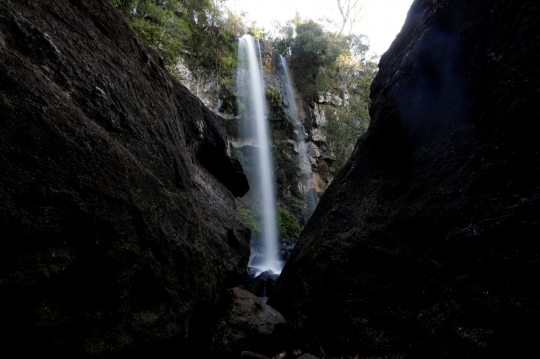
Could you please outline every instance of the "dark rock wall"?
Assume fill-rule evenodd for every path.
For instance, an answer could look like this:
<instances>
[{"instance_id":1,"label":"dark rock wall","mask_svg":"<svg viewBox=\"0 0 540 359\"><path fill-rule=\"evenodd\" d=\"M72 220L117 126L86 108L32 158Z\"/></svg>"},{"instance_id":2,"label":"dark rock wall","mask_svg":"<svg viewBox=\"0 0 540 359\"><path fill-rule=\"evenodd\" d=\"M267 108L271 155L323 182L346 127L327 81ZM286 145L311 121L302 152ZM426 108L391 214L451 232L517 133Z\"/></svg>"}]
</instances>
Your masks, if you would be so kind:
<instances>
[{"instance_id":1,"label":"dark rock wall","mask_svg":"<svg viewBox=\"0 0 540 359\"><path fill-rule=\"evenodd\" d=\"M518 357L533 348L540 334L540 247L540 72L537 59L540 52L540 6L537 1L474 1L417 0L413 3L404 27L380 63L380 71L372 86L371 128L359 140L351 158L327 190L278 281L277 292L268 302L291 320L311 342L322 346L326 352L368 355L399 353L415 357L477 358L490 357Z\"/></svg>"},{"instance_id":2,"label":"dark rock wall","mask_svg":"<svg viewBox=\"0 0 540 359\"><path fill-rule=\"evenodd\" d=\"M212 320L212 310L224 288L240 285L249 255L249 231L236 213L233 195L243 195L248 189L246 179L238 162L228 157L226 137L215 116L168 73L158 55L142 43L108 0L4 1L0 5L0 313L3 351L22 355L34 353L73 357L142 354L146 351L160 357L177 356L199 346Z\"/></svg>"}]
</instances>

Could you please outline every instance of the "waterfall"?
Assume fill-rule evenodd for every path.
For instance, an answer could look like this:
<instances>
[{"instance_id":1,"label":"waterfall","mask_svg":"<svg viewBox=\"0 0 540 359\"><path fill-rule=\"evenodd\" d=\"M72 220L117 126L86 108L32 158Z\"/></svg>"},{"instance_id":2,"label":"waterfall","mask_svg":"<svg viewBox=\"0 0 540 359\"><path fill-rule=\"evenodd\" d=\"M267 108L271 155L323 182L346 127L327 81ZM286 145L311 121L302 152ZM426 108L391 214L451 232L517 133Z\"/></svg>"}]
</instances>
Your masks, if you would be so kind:
<instances>
[{"instance_id":1,"label":"waterfall","mask_svg":"<svg viewBox=\"0 0 540 359\"><path fill-rule=\"evenodd\" d=\"M252 248L249 266L262 271L271 270L278 275L284 266L278 248L278 236L276 214L276 202L274 172L269 136L268 122L265 117L265 111L266 107L261 58L259 45L251 35L244 35L239 40L237 81L239 98L246 100L244 114L245 122L252 124L252 131L255 136L255 146L258 150L254 153L258 172L259 186L261 190L261 234L262 248ZM259 50L259 56L256 55Z\"/></svg>"},{"instance_id":2,"label":"waterfall","mask_svg":"<svg viewBox=\"0 0 540 359\"><path fill-rule=\"evenodd\" d=\"M307 206L307 215L311 216L317 204L313 183L311 167L311 162L307 152L307 149L304 137L304 129L301 123L295 97L287 62L284 56L280 55L280 58L285 77L285 88L287 101L292 119L298 132L298 159L301 170L304 174L303 179L303 188L302 190L306 198Z\"/></svg>"}]
</instances>

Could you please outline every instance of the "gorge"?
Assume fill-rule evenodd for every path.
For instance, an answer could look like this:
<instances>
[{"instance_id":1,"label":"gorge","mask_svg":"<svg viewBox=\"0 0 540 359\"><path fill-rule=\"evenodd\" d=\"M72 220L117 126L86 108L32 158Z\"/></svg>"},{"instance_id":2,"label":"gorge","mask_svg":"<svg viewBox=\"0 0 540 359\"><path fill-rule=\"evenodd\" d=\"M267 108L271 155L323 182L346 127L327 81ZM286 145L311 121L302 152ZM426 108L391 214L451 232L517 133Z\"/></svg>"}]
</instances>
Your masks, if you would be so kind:
<instances>
[{"instance_id":1,"label":"gorge","mask_svg":"<svg viewBox=\"0 0 540 359\"><path fill-rule=\"evenodd\" d=\"M303 55L329 57L334 43L311 21L298 24L297 33L318 34L317 41L293 43L280 55L282 43L220 33L218 27L206 26L200 33L215 33L235 61L223 56L218 78L220 95L211 98L192 68L196 87L186 75L180 82L166 51L149 47L135 32L137 18L128 24L118 1L98 0L0 1L0 318L4 329L1 342L6 355L70 358L328 358L489 358L528 357L535 351L540 315L539 211L540 207L539 119L540 71L535 61L540 50L540 6L534 1L485 1L415 0L400 33L382 58L370 91L370 126L358 139L351 155L337 171L338 143L330 138L333 112L345 123L354 86L318 91L305 77L322 78L330 73L312 58L302 69L292 53L324 42L324 48ZM280 273L267 304L242 288L249 265ZM264 260L255 265L252 248L257 238L289 238L299 237L285 266L265 255L279 251L274 247L264 249ZM260 216L254 209L259 193L270 198L260 215L269 217L260 228L249 220ZM186 68L204 57L201 50L198 57L185 53ZM304 226L299 236L288 221ZM158 23L156 14L149 14L148 24ZM244 125L260 121L260 130Z\"/></svg>"}]
</instances>

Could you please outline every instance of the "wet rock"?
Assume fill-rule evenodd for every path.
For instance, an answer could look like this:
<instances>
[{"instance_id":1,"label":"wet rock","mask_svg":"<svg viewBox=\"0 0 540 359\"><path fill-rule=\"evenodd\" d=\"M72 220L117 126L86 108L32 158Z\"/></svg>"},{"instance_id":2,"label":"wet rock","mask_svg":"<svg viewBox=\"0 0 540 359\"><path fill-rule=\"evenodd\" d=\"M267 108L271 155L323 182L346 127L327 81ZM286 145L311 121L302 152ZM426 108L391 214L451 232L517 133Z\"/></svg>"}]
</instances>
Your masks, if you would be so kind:
<instances>
[{"instance_id":1,"label":"wet rock","mask_svg":"<svg viewBox=\"0 0 540 359\"><path fill-rule=\"evenodd\" d=\"M301 355L297 358L300 359L319 359L319 357L317 357L311 354L307 353Z\"/></svg>"},{"instance_id":2,"label":"wet rock","mask_svg":"<svg viewBox=\"0 0 540 359\"><path fill-rule=\"evenodd\" d=\"M270 359L269 357L256 353L248 351L242 351L240 355L240 359Z\"/></svg>"},{"instance_id":3,"label":"wet rock","mask_svg":"<svg viewBox=\"0 0 540 359\"><path fill-rule=\"evenodd\" d=\"M278 281L278 288L268 302L284 314L306 337L325 348L328 356L384 357L396 352L414 358L467 358L524 357L535 350L535 338L540 337L540 297L537 290L539 282L540 228L540 165L540 71L537 64L540 4L536 1L471 2L443 0L417 1L413 3L404 27L380 62L378 74L371 88L371 127L359 140L350 160L335 177L306 226Z\"/></svg>"},{"instance_id":4,"label":"wet rock","mask_svg":"<svg viewBox=\"0 0 540 359\"><path fill-rule=\"evenodd\" d=\"M260 271L255 268L251 267L248 266L244 280L244 286L245 286L252 282Z\"/></svg>"},{"instance_id":5,"label":"wet rock","mask_svg":"<svg viewBox=\"0 0 540 359\"><path fill-rule=\"evenodd\" d=\"M293 249L297 242L289 239L283 238L280 241L279 245L279 249L281 253L281 258L286 261L288 260Z\"/></svg>"},{"instance_id":6,"label":"wet rock","mask_svg":"<svg viewBox=\"0 0 540 359\"><path fill-rule=\"evenodd\" d=\"M263 272L250 281L249 283L245 285L245 289L259 297L268 297L272 295L274 291L278 276L280 275L274 273L270 270L267 271Z\"/></svg>"},{"instance_id":7,"label":"wet rock","mask_svg":"<svg viewBox=\"0 0 540 359\"><path fill-rule=\"evenodd\" d=\"M271 359L285 359L287 355L287 351L283 352L272 357Z\"/></svg>"},{"instance_id":8,"label":"wet rock","mask_svg":"<svg viewBox=\"0 0 540 359\"><path fill-rule=\"evenodd\" d=\"M109 0L0 1L0 234L0 313L3 328L3 350L23 356L86 357L123 356L194 357L202 341L209 340L208 328L216 320L212 312L224 288L240 284L248 261L250 232L237 214L234 196L245 194L247 182L238 163L227 155L227 140L216 116L167 72L159 55L143 44Z\"/></svg>"},{"instance_id":9,"label":"wet rock","mask_svg":"<svg viewBox=\"0 0 540 359\"><path fill-rule=\"evenodd\" d=\"M243 351L247 351L264 354L270 354L281 346L273 338L274 333L279 326L285 324L285 320L281 314L268 305L264 303L255 295L245 290L238 288L227 289L227 292L222 299L222 317L218 326L214 331L212 346L212 351L215 355L220 354L224 357L236 358Z\"/></svg>"}]
</instances>

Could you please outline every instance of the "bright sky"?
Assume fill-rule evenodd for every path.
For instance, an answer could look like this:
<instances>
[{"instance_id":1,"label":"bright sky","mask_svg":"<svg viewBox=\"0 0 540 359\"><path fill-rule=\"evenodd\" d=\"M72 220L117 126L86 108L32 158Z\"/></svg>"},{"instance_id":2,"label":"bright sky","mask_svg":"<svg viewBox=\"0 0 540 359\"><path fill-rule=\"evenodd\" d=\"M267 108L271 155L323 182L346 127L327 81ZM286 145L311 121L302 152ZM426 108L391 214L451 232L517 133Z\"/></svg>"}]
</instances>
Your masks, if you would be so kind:
<instances>
[{"instance_id":1,"label":"bright sky","mask_svg":"<svg viewBox=\"0 0 540 359\"><path fill-rule=\"evenodd\" d=\"M331 18L341 24L341 18L337 6L337 0L229 0L225 3L232 10L236 12L246 11L248 14L247 19L257 21L258 27L264 27L267 31L273 29L272 22L277 20L283 23L288 20L293 19L297 10L303 18L309 18L317 20L323 17ZM369 37L371 50L381 56L388 48L395 37L399 32L403 24L410 6L413 0L363 0L363 6L360 22L354 32L360 34L365 34Z\"/></svg>"}]
</instances>

